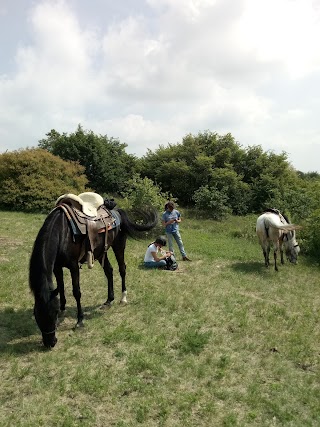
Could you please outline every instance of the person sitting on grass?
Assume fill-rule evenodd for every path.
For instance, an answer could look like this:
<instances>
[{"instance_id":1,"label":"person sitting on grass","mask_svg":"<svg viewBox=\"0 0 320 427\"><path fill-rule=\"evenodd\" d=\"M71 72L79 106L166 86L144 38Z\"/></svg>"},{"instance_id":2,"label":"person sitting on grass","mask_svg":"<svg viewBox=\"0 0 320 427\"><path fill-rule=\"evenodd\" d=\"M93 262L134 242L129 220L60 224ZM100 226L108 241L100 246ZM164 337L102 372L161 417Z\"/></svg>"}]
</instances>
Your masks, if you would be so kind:
<instances>
[{"instance_id":1,"label":"person sitting on grass","mask_svg":"<svg viewBox=\"0 0 320 427\"><path fill-rule=\"evenodd\" d=\"M162 247L166 245L166 240L164 236L159 236L156 240L149 245L145 254L144 261L144 266L147 268L159 268L166 269L167 264L166 259L168 257L172 254L168 251L161 251Z\"/></svg>"}]
</instances>

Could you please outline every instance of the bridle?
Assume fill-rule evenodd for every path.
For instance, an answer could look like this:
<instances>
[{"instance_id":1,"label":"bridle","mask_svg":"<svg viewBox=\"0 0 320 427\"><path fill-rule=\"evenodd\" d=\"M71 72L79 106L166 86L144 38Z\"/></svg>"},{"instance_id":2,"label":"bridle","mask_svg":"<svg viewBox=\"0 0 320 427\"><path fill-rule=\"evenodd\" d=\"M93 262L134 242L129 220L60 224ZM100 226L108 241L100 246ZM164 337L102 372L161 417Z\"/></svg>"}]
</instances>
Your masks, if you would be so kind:
<instances>
[{"instance_id":1,"label":"bridle","mask_svg":"<svg viewBox=\"0 0 320 427\"><path fill-rule=\"evenodd\" d=\"M283 240L289 242L291 239L290 240L287 234L284 234ZM299 247L299 244L297 243L294 245L293 246L294 248Z\"/></svg>"},{"instance_id":2,"label":"bridle","mask_svg":"<svg viewBox=\"0 0 320 427\"><path fill-rule=\"evenodd\" d=\"M56 327L54 330L49 332L41 331L41 333L45 335L49 335L55 333L56 331Z\"/></svg>"},{"instance_id":3,"label":"bridle","mask_svg":"<svg viewBox=\"0 0 320 427\"><path fill-rule=\"evenodd\" d=\"M48 332L44 331L39 327L40 330L43 335L50 335L55 333L57 328L58 327L56 327L51 331Z\"/></svg>"}]
</instances>

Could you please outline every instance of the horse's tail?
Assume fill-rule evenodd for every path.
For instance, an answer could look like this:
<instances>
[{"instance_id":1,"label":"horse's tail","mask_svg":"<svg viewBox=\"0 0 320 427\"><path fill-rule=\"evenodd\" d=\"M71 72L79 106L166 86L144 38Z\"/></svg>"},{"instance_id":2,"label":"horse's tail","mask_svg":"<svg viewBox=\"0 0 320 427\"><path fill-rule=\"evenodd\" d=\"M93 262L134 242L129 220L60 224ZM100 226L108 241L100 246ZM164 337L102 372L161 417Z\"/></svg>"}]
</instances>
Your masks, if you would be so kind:
<instances>
[{"instance_id":1,"label":"horse's tail","mask_svg":"<svg viewBox=\"0 0 320 427\"><path fill-rule=\"evenodd\" d=\"M295 224L290 224L292 223L287 224L283 224L280 222L278 222L278 216L277 218L276 216L277 220L272 216L268 216L266 220L265 218L265 223L269 224L267 225L282 231L287 232L301 229L302 227L302 226Z\"/></svg>"},{"instance_id":2,"label":"horse's tail","mask_svg":"<svg viewBox=\"0 0 320 427\"><path fill-rule=\"evenodd\" d=\"M280 224L282 225L276 224L277 225L272 224L273 227L283 231L286 232L298 230L302 228L302 226L295 224Z\"/></svg>"},{"instance_id":3,"label":"horse's tail","mask_svg":"<svg viewBox=\"0 0 320 427\"><path fill-rule=\"evenodd\" d=\"M155 208L151 207L144 207L146 208L137 209L129 213L134 217L138 219L133 220L129 219L127 212L122 209L117 209L117 211L120 215L121 219L120 229L124 232L129 236L136 239L143 237L143 232L149 231L155 227L158 223L159 219L158 213Z\"/></svg>"}]
</instances>

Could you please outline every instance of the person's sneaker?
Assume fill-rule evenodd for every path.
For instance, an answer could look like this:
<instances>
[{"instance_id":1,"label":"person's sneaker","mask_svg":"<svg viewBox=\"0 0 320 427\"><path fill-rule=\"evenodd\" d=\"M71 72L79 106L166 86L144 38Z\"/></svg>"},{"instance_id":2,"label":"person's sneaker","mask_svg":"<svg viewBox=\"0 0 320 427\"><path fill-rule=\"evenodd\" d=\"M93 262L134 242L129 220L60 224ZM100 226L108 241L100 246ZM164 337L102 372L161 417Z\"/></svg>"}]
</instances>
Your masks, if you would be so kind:
<instances>
[{"instance_id":1,"label":"person's sneaker","mask_svg":"<svg viewBox=\"0 0 320 427\"><path fill-rule=\"evenodd\" d=\"M191 259L186 256L184 256L183 259L183 261L193 261Z\"/></svg>"}]
</instances>

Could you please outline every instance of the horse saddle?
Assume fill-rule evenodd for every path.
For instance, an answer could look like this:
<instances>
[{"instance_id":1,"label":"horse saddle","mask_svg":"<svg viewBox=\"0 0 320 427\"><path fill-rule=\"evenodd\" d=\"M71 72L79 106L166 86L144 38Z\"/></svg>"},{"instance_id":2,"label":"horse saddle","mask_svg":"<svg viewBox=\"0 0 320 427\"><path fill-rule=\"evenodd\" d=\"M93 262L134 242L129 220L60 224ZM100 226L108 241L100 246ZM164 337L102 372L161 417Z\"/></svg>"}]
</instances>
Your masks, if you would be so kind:
<instances>
[{"instance_id":1,"label":"horse saddle","mask_svg":"<svg viewBox=\"0 0 320 427\"><path fill-rule=\"evenodd\" d=\"M94 260L93 253L99 242L99 234L104 232L104 251L107 252L107 232L116 226L116 219L104 204L104 200L99 194L91 192L85 192L77 196L71 193L60 196L56 202L56 208L62 209L68 218L73 235L74 242L76 237L77 236L82 235L86 236L79 261L86 255L85 259L87 260L89 268L92 268Z\"/></svg>"},{"instance_id":2,"label":"horse saddle","mask_svg":"<svg viewBox=\"0 0 320 427\"><path fill-rule=\"evenodd\" d=\"M275 208L268 208L264 210L264 213L271 212L269 213L273 213L279 216L280 221L284 224L287 224L287 222L286 220L279 210ZM269 238L269 229L265 224L265 229L267 237Z\"/></svg>"},{"instance_id":3,"label":"horse saddle","mask_svg":"<svg viewBox=\"0 0 320 427\"><path fill-rule=\"evenodd\" d=\"M279 215L280 215L280 211L278 209L274 208L267 208L263 211L264 213L268 212L273 213Z\"/></svg>"},{"instance_id":4,"label":"horse saddle","mask_svg":"<svg viewBox=\"0 0 320 427\"><path fill-rule=\"evenodd\" d=\"M269 213L273 213L279 216L280 221L284 224L288 224L289 222L287 218L283 216L279 210L275 208L268 208L264 210L264 213L271 212Z\"/></svg>"}]
</instances>

